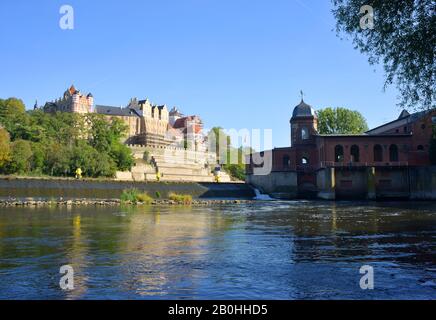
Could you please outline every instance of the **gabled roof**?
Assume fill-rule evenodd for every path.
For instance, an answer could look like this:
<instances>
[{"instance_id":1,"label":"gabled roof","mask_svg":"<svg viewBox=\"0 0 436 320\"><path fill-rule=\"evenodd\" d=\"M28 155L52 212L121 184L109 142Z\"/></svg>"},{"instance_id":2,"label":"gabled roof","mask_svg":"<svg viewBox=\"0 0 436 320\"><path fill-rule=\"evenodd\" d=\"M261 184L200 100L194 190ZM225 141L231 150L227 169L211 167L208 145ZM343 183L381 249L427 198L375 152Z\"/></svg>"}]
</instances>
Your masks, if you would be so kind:
<instances>
[{"instance_id":1,"label":"gabled roof","mask_svg":"<svg viewBox=\"0 0 436 320\"><path fill-rule=\"evenodd\" d=\"M200 133L202 130L202 124L201 119L197 116L187 116L189 117L185 117L177 119L173 126L173 128L179 129L183 129L185 133L187 131L187 127L189 124L189 122L194 122L193 126L195 133Z\"/></svg>"},{"instance_id":2,"label":"gabled roof","mask_svg":"<svg viewBox=\"0 0 436 320\"><path fill-rule=\"evenodd\" d=\"M399 116L398 119L402 119L411 115L410 114L407 110L404 109Z\"/></svg>"},{"instance_id":3,"label":"gabled roof","mask_svg":"<svg viewBox=\"0 0 436 320\"><path fill-rule=\"evenodd\" d=\"M403 110L400 115L397 119L381 125L372 129L369 130L365 133L372 135L375 133L382 133L384 128L385 128L386 131L396 127L396 126L400 126L404 124L412 123L418 120L430 112L434 110L435 109L429 109L431 110L427 110L414 113L410 114L407 110Z\"/></svg>"}]
</instances>

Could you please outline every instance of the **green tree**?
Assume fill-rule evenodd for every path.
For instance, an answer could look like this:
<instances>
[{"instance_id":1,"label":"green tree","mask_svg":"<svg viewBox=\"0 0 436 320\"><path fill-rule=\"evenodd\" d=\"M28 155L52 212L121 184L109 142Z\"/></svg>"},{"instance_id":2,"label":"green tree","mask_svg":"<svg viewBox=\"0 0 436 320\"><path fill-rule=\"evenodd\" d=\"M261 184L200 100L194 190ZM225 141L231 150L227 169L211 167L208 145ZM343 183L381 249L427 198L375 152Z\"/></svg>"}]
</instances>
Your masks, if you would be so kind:
<instances>
[{"instance_id":1,"label":"green tree","mask_svg":"<svg viewBox=\"0 0 436 320\"><path fill-rule=\"evenodd\" d=\"M319 133L324 134L359 134L369 130L365 119L358 111L354 111L344 108L338 107L340 108L326 108L317 112L318 120L318 129Z\"/></svg>"},{"instance_id":2,"label":"green tree","mask_svg":"<svg viewBox=\"0 0 436 320\"><path fill-rule=\"evenodd\" d=\"M97 114L91 114L87 116L88 118L89 128L89 132L88 136L89 142L93 147L99 151L104 152L110 152L112 143L120 142L120 140L127 130L127 126L119 119L113 118L108 121L104 116Z\"/></svg>"},{"instance_id":3,"label":"green tree","mask_svg":"<svg viewBox=\"0 0 436 320\"><path fill-rule=\"evenodd\" d=\"M213 127L208 134L208 142L209 150L216 153L217 159L222 163L225 158L227 163L229 162L230 154L231 139L229 135L226 134L222 127Z\"/></svg>"},{"instance_id":4,"label":"green tree","mask_svg":"<svg viewBox=\"0 0 436 320\"><path fill-rule=\"evenodd\" d=\"M31 171L37 173L41 173L44 171L44 167L45 153L43 145L40 143L32 143L31 145L33 156L32 154L31 163Z\"/></svg>"},{"instance_id":5,"label":"green tree","mask_svg":"<svg viewBox=\"0 0 436 320\"><path fill-rule=\"evenodd\" d=\"M27 114L25 110L25 106L22 100L15 98L10 98L5 100L0 99L0 123L9 133L12 140L21 139L29 139L28 125L29 119Z\"/></svg>"},{"instance_id":6,"label":"green tree","mask_svg":"<svg viewBox=\"0 0 436 320\"><path fill-rule=\"evenodd\" d=\"M70 162L72 151L70 147L53 141L48 143L46 147L46 155L44 161L44 173L54 176L68 176L73 174L70 168Z\"/></svg>"},{"instance_id":7,"label":"green tree","mask_svg":"<svg viewBox=\"0 0 436 320\"><path fill-rule=\"evenodd\" d=\"M99 177L101 176L110 177L114 176L116 169L117 169L116 164L112 158L108 154L103 152L99 152L94 148L82 140L78 142L76 146L72 150L71 158L70 163L70 172L75 172L76 168L81 168L84 176L87 177Z\"/></svg>"},{"instance_id":8,"label":"green tree","mask_svg":"<svg viewBox=\"0 0 436 320\"><path fill-rule=\"evenodd\" d=\"M252 148L248 147L240 147L236 149L232 147L231 146L230 153L237 153L237 163L231 163L229 160L228 164L225 164L224 167L225 171L229 173L230 176L234 179L240 180L244 181L246 176L246 168L245 157L255 151Z\"/></svg>"},{"instance_id":9,"label":"green tree","mask_svg":"<svg viewBox=\"0 0 436 320\"><path fill-rule=\"evenodd\" d=\"M0 127L0 172L4 172L6 164L9 163L11 150L10 149L10 140L9 133L4 129Z\"/></svg>"},{"instance_id":10,"label":"green tree","mask_svg":"<svg viewBox=\"0 0 436 320\"><path fill-rule=\"evenodd\" d=\"M385 88L395 82L401 94L400 104L404 107L414 108L418 106L424 109L434 108L436 91L435 82L436 63L435 59L436 37L436 2L432 0L340 0L332 0L334 7L333 12L337 22L337 32L351 35L355 47L368 56L370 65L382 62L386 73ZM374 28L361 29L360 19L365 18L363 14L359 14L360 10L363 5L369 5L373 8L374 18Z\"/></svg>"},{"instance_id":11,"label":"green tree","mask_svg":"<svg viewBox=\"0 0 436 320\"><path fill-rule=\"evenodd\" d=\"M131 169L134 164L134 160L131 149L127 146L119 142L114 142L111 146L110 156L114 161L118 170L123 171L127 171Z\"/></svg>"},{"instance_id":12,"label":"green tree","mask_svg":"<svg viewBox=\"0 0 436 320\"><path fill-rule=\"evenodd\" d=\"M239 147L239 148L232 147L231 142L231 137L225 133L225 131L220 127L213 127L208 134L208 143L210 151L215 151L218 159L222 165L223 169L234 179L241 180L245 180L245 156L250 153L252 149L250 148Z\"/></svg>"},{"instance_id":13,"label":"green tree","mask_svg":"<svg viewBox=\"0 0 436 320\"><path fill-rule=\"evenodd\" d=\"M32 151L31 146L29 141L19 139L13 142L11 146L12 153L11 159L9 163L9 173L17 173L21 174L30 172L30 160L33 154Z\"/></svg>"}]
</instances>

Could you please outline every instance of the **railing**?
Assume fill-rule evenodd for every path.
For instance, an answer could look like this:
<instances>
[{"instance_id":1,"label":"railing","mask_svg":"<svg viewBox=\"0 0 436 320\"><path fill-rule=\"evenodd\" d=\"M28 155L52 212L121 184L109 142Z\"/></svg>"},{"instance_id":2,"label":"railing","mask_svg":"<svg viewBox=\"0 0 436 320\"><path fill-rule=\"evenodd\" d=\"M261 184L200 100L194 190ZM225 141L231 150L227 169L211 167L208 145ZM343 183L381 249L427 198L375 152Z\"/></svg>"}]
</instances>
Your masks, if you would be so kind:
<instances>
[{"instance_id":1,"label":"railing","mask_svg":"<svg viewBox=\"0 0 436 320\"><path fill-rule=\"evenodd\" d=\"M405 161L399 162L401 161L393 162L339 162L325 161L321 161L320 164L320 168L332 167L337 168L342 168L351 167L355 168L368 167L404 167L409 165L407 161Z\"/></svg>"}]
</instances>

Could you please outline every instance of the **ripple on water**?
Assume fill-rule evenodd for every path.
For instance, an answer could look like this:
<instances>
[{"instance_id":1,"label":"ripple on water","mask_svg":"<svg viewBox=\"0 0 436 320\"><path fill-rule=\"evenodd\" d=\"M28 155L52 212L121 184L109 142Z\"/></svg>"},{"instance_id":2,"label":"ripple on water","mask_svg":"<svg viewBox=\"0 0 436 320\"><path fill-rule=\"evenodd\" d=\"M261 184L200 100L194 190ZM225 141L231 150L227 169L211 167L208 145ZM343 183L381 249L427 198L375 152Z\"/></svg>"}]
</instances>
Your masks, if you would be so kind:
<instances>
[{"instance_id":1,"label":"ripple on water","mask_svg":"<svg viewBox=\"0 0 436 320\"><path fill-rule=\"evenodd\" d=\"M185 208L133 208L126 210L115 208L76 208L73 213L57 208L32 210L22 209L0 210L0 298L77 298L146 299L156 298L193 299L392 299L433 298L435 293L435 275L434 260L436 229L436 204L409 205L401 203L274 201L272 202ZM71 263L77 268L78 283L82 291L76 296L63 296L57 289L60 264ZM375 268L377 290L371 293L362 292L358 284L360 278L359 269L363 264L369 264ZM73 221L72 216L82 218Z\"/></svg>"}]
</instances>

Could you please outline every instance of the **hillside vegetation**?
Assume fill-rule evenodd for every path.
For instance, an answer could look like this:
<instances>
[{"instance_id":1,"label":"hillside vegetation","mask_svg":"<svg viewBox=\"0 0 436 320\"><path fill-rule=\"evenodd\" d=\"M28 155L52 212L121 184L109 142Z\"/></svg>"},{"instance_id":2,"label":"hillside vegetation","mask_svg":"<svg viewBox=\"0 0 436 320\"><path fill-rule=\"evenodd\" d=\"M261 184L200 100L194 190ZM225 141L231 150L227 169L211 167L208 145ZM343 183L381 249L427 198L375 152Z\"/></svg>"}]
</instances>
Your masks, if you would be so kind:
<instances>
[{"instance_id":1,"label":"hillside vegetation","mask_svg":"<svg viewBox=\"0 0 436 320\"><path fill-rule=\"evenodd\" d=\"M11 98L4 100L0 99L0 174L40 175L61 176L74 176L77 168L81 168L83 177L113 177L117 170L123 171L130 170L134 163L133 157L130 149L121 142L121 138L127 129L123 122L115 118L108 122L103 116L96 114L90 114L82 115L70 113L57 113L53 114L45 113L41 110L26 111L22 101L15 98Z\"/></svg>"}]
</instances>

